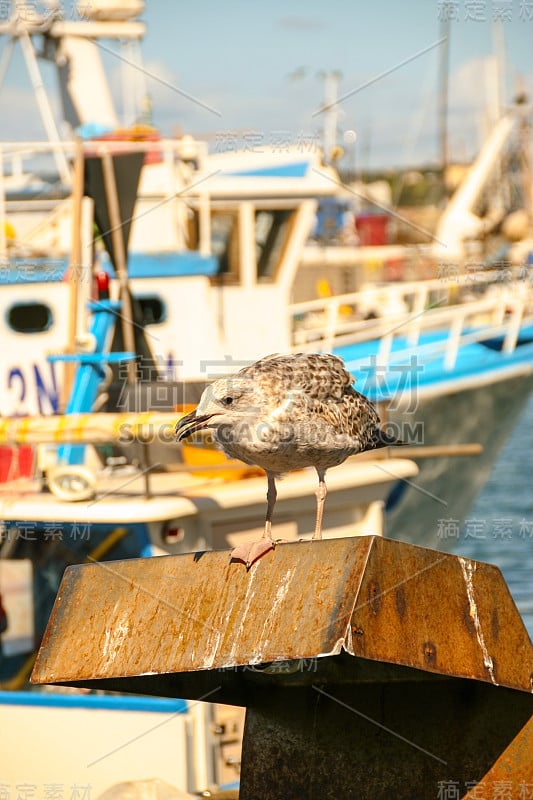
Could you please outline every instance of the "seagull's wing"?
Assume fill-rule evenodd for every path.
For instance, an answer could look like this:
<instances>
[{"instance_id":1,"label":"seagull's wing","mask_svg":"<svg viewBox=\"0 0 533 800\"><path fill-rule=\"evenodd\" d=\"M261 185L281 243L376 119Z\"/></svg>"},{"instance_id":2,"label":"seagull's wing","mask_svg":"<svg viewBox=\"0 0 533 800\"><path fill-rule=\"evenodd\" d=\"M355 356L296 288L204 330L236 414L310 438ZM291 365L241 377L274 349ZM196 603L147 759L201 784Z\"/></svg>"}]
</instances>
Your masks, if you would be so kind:
<instances>
[{"instance_id":1,"label":"seagull's wing","mask_svg":"<svg viewBox=\"0 0 533 800\"><path fill-rule=\"evenodd\" d=\"M340 401L336 399L323 399L306 396L307 413L309 420L320 420L328 425L332 434L341 438L345 437L352 442L354 451L361 451L374 448L380 428L380 421L377 411L369 400L361 394L355 391L352 387L348 387Z\"/></svg>"},{"instance_id":2,"label":"seagull's wing","mask_svg":"<svg viewBox=\"0 0 533 800\"><path fill-rule=\"evenodd\" d=\"M342 402L344 396L354 381L353 376L345 369L343 360L337 356L326 354L299 354L296 358L298 368L295 377L295 387L303 390L310 396L325 402Z\"/></svg>"},{"instance_id":3,"label":"seagull's wing","mask_svg":"<svg viewBox=\"0 0 533 800\"><path fill-rule=\"evenodd\" d=\"M254 381L260 389L281 396L290 392L302 392L324 401L341 402L345 391L354 383L354 378L345 368L342 359L336 356L327 354L300 354L291 355L270 355L240 371L240 374Z\"/></svg>"}]
</instances>

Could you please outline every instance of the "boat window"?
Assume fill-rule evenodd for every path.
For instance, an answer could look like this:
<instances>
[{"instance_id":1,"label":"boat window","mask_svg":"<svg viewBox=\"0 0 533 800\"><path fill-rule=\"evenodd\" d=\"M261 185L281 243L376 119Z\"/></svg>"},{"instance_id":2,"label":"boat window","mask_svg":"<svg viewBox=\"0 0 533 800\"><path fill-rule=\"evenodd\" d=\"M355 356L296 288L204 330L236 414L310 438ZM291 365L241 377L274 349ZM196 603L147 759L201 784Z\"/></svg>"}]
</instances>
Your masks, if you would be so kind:
<instances>
[{"instance_id":1,"label":"boat window","mask_svg":"<svg viewBox=\"0 0 533 800\"><path fill-rule=\"evenodd\" d=\"M153 295L137 296L135 297L140 309L140 324L145 325L158 324L164 322L167 316L165 304L159 296Z\"/></svg>"},{"instance_id":2,"label":"boat window","mask_svg":"<svg viewBox=\"0 0 533 800\"><path fill-rule=\"evenodd\" d=\"M14 304L8 309L6 317L8 325L16 332L27 334L40 333L49 329L53 322L53 316L51 308L44 303L36 302L18 303Z\"/></svg>"},{"instance_id":3,"label":"boat window","mask_svg":"<svg viewBox=\"0 0 533 800\"><path fill-rule=\"evenodd\" d=\"M287 239L292 210L278 209L276 210L257 210L255 218L256 258L258 279L273 279L278 265L282 255L284 246Z\"/></svg>"},{"instance_id":4,"label":"boat window","mask_svg":"<svg viewBox=\"0 0 533 800\"><path fill-rule=\"evenodd\" d=\"M211 246L212 252L219 262L218 275L230 275L237 279L239 272L238 266L239 262L238 256L239 254L238 247L238 221L236 212L220 211L213 211L211 221Z\"/></svg>"}]
</instances>

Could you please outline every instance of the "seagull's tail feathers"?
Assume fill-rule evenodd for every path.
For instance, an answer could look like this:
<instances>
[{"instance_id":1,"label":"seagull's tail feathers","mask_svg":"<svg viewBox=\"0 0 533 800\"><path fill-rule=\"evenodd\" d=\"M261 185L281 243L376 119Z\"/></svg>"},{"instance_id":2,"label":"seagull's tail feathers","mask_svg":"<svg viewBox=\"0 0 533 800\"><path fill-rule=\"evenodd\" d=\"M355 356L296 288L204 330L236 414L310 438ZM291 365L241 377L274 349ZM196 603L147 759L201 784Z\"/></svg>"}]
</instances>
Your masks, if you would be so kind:
<instances>
[{"instance_id":1,"label":"seagull's tail feathers","mask_svg":"<svg viewBox=\"0 0 533 800\"><path fill-rule=\"evenodd\" d=\"M372 441L367 449L377 449L392 446L402 446L408 443L390 434L382 428L376 426L372 440Z\"/></svg>"}]
</instances>

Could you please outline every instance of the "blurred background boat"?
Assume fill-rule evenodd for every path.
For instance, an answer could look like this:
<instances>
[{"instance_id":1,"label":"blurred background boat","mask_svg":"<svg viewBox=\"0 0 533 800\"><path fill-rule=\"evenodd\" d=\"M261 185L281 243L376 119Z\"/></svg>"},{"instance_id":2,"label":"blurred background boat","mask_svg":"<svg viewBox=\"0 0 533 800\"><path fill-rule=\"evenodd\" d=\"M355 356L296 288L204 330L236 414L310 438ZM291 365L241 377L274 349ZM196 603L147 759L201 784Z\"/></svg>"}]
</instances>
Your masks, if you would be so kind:
<instances>
[{"instance_id":1,"label":"blurred background boat","mask_svg":"<svg viewBox=\"0 0 533 800\"><path fill-rule=\"evenodd\" d=\"M4 143L2 152L8 165L0 211L0 229L4 230L2 284L6 313L1 323L7 353L0 407L5 416L64 412L72 383L72 361L95 350L90 328L89 299L108 292L122 303L119 325L109 325L103 350L135 353L135 362L106 364L104 381L97 385L92 406L76 410L170 410L178 404L194 402L208 380L269 352L317 349L337 352L344 357L363 391L379 402L384 416L406 442L421 445L478 445L483 454L462 459L452 483L448 458L420 460L417 487L406 484L388 497L388 532L434 545L442 513L432 494L463 519L527 398L532 373L531 274L525 259L471 261L472 252L480 257L489 232L501 227L521 202L525 209L531 185L516 166L527 142L527 108L521 101L501 119L443 211L431 244L394 245L395 280L383 281L390 269L376 270L370 283L360 271L371 250L382 252L382 245L350 247L351 266L334 269L320 246L311 248L324 261L317 272L306 259L317 222L327 229L322 210L330 203L346 203L346 191L333 165L336 99L334 82L328 81L324 150L317 146L209 154L206 144L189 137L163 141L149 125L119 130L99 47L103 38L121 42L122 56L132 63L141 64L142 3L115 7L95 3L76 21L64 19L56 10L40 16L20 2L1 31L6 35L5 68L16 43L22 48L50 143ZM68 129L89 139L62 142L38 77L38 53L54 62L60 80L63 117ZM46 155L56 164L56 177L43 188L43 169L26 171ZM385 229L385 221L367 213L370 233ZM109 286L95 290L96 275L109 274ZM27 450L17 455L19 468L31 468ZM128 86L142 113L141 86ZM516 188L493 191L503 175ZM408 281L409 265L426 280ZM529 253L529 239L511 252ZM174 460L175 452L153 458L158 461ZM353 281L359 292L340 291ZM62 357L48 358L50 351L67 353ZM17 469L13 458L6 471Z\"/></svg>"}]
</instances>

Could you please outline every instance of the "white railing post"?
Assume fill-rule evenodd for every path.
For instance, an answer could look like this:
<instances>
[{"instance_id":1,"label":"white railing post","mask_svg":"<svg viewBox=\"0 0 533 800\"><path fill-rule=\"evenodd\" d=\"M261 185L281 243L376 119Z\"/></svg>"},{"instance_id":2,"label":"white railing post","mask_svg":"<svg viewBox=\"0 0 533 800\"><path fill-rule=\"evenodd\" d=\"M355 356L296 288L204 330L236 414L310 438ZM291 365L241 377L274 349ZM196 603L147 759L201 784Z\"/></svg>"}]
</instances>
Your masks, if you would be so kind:
<instances>
[{"instance_id":1,"label":"white railing post","mask_svg":"<svg viewBox=\"0 0 533 800\"><path fill-rule=\"evenodd\" d=\"M453 319L450 326L450 330L446 345L444 361L444 366L446 370L451 370L455 365L459 348L462 330L464 323L464 313L459 308L456 315Z\"/></svg>"},{"instance_id":2,"label":"white railing post","mask_svg":"<svg viewBox=\"0 0 533 800\"><path fill-rule=\"evenodd\" d=\"M523 316L525 303L523 296L513 301L513 309L507 324L507 329L504 340L502 350L506 353L510 353L514 351L517 343Z\"/></svg>"},{"instance_id":3,"label":"white railing post","mask_svg":"<svg viewBox=\"0 0 533 800\"><path fill-rule=\"evenodd\" d=\"M381 370L384 378L388 370L394 336L394 332L389 332L381 337L378 352L376 358L376 381L379 385L379 374Z\"/></svg>"},{"instance_id":4,"label":"white railing post","mask_svg":"<svg viewBox=\"0 0 533 800\"><path fill-rule=\"evenodd\" d=\"M422 324L422 320L427 303L428 287L423 285L416 289L412 312L412 321L408 327L408 343L412 346L416 346L419 340Z\"/></svg>"},{"instance_id":5,"label":"white railing post","mask_svg":"<svg viewBox=\"0 0 533 800\"><path fill-rule=\"evenodd\" d=\"M11 157L11 173L12 177L18 178L22 177L24 173L23 158L22 154L18 153L13 153Z\"/></svg>"},{"instance_id":6,"label":"white railing post","mask_svg":"<svg viewBox=\"0 0 533 800\"><path fill-rule=\"evenodd\" d=\"M328 301L327 308L327 319L325 328L324 343L326 351L330 353L333 348L337 326L339 304L336 298L332 298Z\"/></svg>"}]
</instances>

